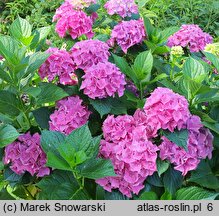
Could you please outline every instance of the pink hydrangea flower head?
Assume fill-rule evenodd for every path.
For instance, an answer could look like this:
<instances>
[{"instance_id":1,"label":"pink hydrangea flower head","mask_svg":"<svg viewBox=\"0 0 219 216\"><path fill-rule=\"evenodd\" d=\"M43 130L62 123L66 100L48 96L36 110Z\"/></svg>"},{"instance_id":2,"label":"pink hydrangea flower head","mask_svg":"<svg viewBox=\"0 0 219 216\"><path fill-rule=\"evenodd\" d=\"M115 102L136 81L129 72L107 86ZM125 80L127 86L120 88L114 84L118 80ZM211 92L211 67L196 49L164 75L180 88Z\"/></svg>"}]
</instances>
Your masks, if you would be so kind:
<instances>
[{"instance_id":1,"label":"pink hydrangea flower head","mask_svg":"<svg viewBox=\"0 0 219 216\"><path fill-rule=\"evenodd\" d=\"M99 155L104 158L111 160L114 166L114 170L117 175L116 177L108 177L96 180L96 182L100 185L106 190L110 192L114 189L119 189L120 192L129 197L131 197L133 193L138 194L140 190L144 188L144 182L147 177L153 174L157 170L156 165L157 153L158 149L157 146L153 145L152 142L147 139L145 131L142 126L136 126L136 124L133 117L128 115L125 115L116 117L112 116L108 116L103 125L104 140L101 140L100 146L100 150Z\"/></svg>"},{"instance_id":2,"label":"pink hydrangea flower head","mask_svg":"<svg viewBox=\"0 0 219 216\"><path fill-rule=\"evenodd\" d=\"M173 92L173 91L167 88L158 87L153 91L151 95L147 100L144 107L144 110L148 120L148 122L153 122L153 125L154 124L158 123L159 127L165 130L167 129L172 132L177 128L180 130L186 127L186 125L187 121L190 116L190 112L188 107L188 103L185 97Z\"/></svg>"},{"instance_id":3,"label":"pink hydrangea flower head","mask_svg":"<svg viewBox=\"0 0 219 216\"><path fill-rule=\"evenodd\" d=\"M29 132L27 133L19 136L17 140L7 146L6 147L5 149L4 164L8 164L11 163L11 167L10 165L11 170L18 174L22 174L26 171L30 173L33 176L35 173L38 177L42 177L50 174L50 170L47 166L46 168L45 166L47 159L46 160L46 155L43 151L40 145L40 136L37 132L32 136Z\"/></svg>"},{"instance_id":4,"label":"pink hydrangea flower head","mask_svg":"<svg viewBox=\"0 0 219 216\"><path fill-rule=\"evenodd\" d=\"M198 25L190 24L188 25L182 25L180 30L171 36L169 38L167 44L169 47L176 46L188 47L191 52L198 52L204 49L207 44L209 44L213 42L213 38L208 34L202 31L202 30Z\"/></svg>"},{"instance_id":5,"label":"pink hydrangea flower head","mask_svg":"<svg viewBox=\"0 0 219 216\"><path fill-rule=\"evenodd\" d=\"M65 2L67 2L75 9L79 9L77 10L82 9L88 7L92 4L95 4L96 2L96 0L65 0Z\"/></svg>"},{"instance_id":6,"label":"pink hydrangea flower head","mask_svg":"<svg viewBox=\"0 0 219 216\"><path fill-rule=\"evenodd\" d=\"M103 124L103 132L104 138L106 141L113 142L118 142L122 140L126 140L128 141L132 140L132 132L135 126L134 118L132 116L128 115L119 116L115 118L113 115L109 115L106 119Z\"/></svg>"},{"instance_id":7,"label":"pink hydrangea flower head","mask_svg":"<svg viewBox=\"0 0 219 216\"><path fill-rule=\"evenodd\" d=\"M136 125L144 127L144 129L146 133L148 138L153 138L157 136L157 133L160 128L161 128L161 124L159 120L156 118L148 118L144 110L137 109L133 116L135 121Z\"/></svg>"},{"instance_id":8,"label":"pink hydrangea flower head","mask_svg":"<svg viewBox=\"0 0 219 216\"><path fill-rule=\"evenodd\" d=\"M121 73L121 71L113 64L109 62L101 63L101 62L96 65L90 68L85 71L85 75L81 78L83 78L82 84L80 89L84 89L84 94L88 95L89 97L93 99L98 98L102 99L108 97L108 96L113 97L118 93L118 96L121 97L124 93L126 81L125 83L125 75Z\"/></svg>"},{"instance_id":9,"label":"pink hydrangea flower head","mask_svg":"<svg viewBox=\"0 0 219 216\"><path fill-rule=\"evenodd\" d=\"M88 69L95 65L96 65L100 62L107 62L110 55L109 51L109 46L105 43L101 41L97 40L83 40L85 41L78 42L72 47L71 52L72 57L77 66L77 68L84 70Z\"/></svg>"},{"instance_id":10,"label":"pink hydrangea flower head","mask_svg":"<svg viewBox=\"0 0 219 216\"><path fill-rule=\"evenodd\" d=\"M75 39L83 35L86 35L89 39L93 37L94 33L93 34L92 28L93 22L91 17L90 17L84 12L80 10L79 11L75 10L70 7L69 6L70 3L66 2L57 10L56 14L53 19L53 21L57 21L56 27L55 29L58 34L61 38L66 37L67 33L73 38L71 39Z\"/></svg>"},{"instance_id":11,"label":"pink hydrangea flower head","mask_svg":"<svg viewBox=\"0 0 219 216\"><path fill-rule=\"evenodd\" d=\"M65 1L60 7L56 9L55 16L54 14L53 19L52 21L54 22L58 20L67 14L72 12L73 7L72 6L68 1Z\"/></svg>"},{"instance_id":12,"label":"pink hydrangea flower head","mask_svg":"<svg viewBox=\"0 0 219 216\"><path fill-rule=\"evenodd\" d=\"M75 129L80 127L85 124L88 120L90 113L87 108L86 106L82 105L82 100L77 96L72 96L61 100L57 102L57 108L54 113L50 115L50 120L49 124L50 126L50 130L54 131L58 131L63 133L65 134L69 134Z\"/></svg>"},{"instance_id":13,"label":"pink hydrangea flower head","mask_svg":"<svg viewBox=\"0 0 219 216\"><path fill-rule=\"evenodd\" d=\"M113 44L113 40L120 46L123 51L123 52L127 53L128 48L129 48L137 44L140 44L145 38L146 37L144 25L143 21L141 19L137 20L123 21L114 27L112 31L111 36L110 43Z\"/></svg>"},{"instance_id":14,"label":"pink hydrangea flower head","mask_svg":"<svg viewBox=\"0 0 219 216\"><path fill-rule=\"evenodd\" d=\"M77 84L77 78L74 72L75 68L76 68L75 64L72 59L70 54L65 50L60 50L57 48L49 48L46 52L51 54L48 58L41 66L39 69L39 74L42 80L43 79L47 77L50 82L54 80L58 77L58 82L64 85L73 85Z\"/></svg>"},{"instance_id":15,"label":"pink hydrangea flower head","mask_svg":"<svg viewBox=\"0 0 219 216\"><path fill-rule=\"evenodd\" d=\"M188 142L187 140L188 151L187 151L181 147L178 146L174 143L169 140L165 137L162 137L163 142L162 143L159 147L160 151L160 158L163 160L167 159L168 160L172 163L173 163L175 167L174 168L179 171L185 176L188 172L188 171L195 170L200 162L201 159L205 159L207 156L209 159L212 157L213 145L213 137L209 130L205 128L204 128L199 117L197 116L192 116L188 119L187 128L189 133Z\"/></svg>"},{"instance_id":16,"label":"pink hydrangea flower head","mask_svg":"<svg viewBox=\"0 0 219 216\"><path fill-rule=\"evenodd\" d=\"M107 9L107 13L110 15L118 14L119 15L123 18L127 16L129 16L129 17L133 14L137 14L138 12L138 6L136 5L134 0L110 0L103 6Z\"/></svg>"}]
</instances>

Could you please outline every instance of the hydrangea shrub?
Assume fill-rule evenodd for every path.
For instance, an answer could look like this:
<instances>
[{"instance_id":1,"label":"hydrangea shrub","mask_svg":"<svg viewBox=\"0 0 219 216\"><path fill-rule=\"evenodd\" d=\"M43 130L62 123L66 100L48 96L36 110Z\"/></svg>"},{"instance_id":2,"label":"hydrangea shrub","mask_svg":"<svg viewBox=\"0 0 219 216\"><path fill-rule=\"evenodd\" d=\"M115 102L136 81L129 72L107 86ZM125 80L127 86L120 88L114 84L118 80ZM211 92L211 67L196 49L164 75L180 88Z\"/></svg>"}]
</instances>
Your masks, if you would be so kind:
<instances>
[{"instance_id":1,"label":"hydrangea shrub","mask_svg":"<svg viewBox=\"0 0 219 216\"><path fill-rule=\"evenodd\" d=\"M218 169L219 154L218 105L219 84L218 79L219 63L218 41L195 24L185 24L181 27L173 26L167 29L158 29L144 13L143 2L130 0L122 1L70 0L65 0L55 12L53 17L54 29L47 27L33 29L28 21L19 17L10 26L10 35L0 35L0 170L0 194L2 198L58 200L97 199L119 199L140 200L148 198L167 199L211 199L217 197L219 188ZM48 33L55 34L59 41L47 41Z\"/></svg>"}]
</instances>

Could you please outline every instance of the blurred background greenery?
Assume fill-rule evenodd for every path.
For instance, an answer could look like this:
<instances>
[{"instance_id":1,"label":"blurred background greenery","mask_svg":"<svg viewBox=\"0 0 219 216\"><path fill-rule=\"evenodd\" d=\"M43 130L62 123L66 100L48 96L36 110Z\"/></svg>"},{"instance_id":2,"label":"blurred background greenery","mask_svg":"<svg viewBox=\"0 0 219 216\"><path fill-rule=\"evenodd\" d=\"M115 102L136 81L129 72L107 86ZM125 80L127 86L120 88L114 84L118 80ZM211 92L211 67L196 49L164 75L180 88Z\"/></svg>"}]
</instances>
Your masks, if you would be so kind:
<instances>
[{"instance_id":1,"label":"blurred background greenery","mask_svg":"<svg viewBox=\"0 0 219 216\"><path fill-rule=\"evenodd\" d=\"M180 26L183 24L189 24L194 23L199 25L205 31L217 38L219 38L219 1L217 0L150 0L143 0L146 4L143 12L150 18L151 18L157 27L162 29L171 26ZM32 24L34 28L52 25L52 18L54 14L56 8L59 7L63 0L0 0L0 34L7 34L9 24L14 20L15 20L18 15L29 20ZM100 0L102 3L107 1L105 0ZM54 37L51 34L50 37Z\"/></svg>"}]
</instances>

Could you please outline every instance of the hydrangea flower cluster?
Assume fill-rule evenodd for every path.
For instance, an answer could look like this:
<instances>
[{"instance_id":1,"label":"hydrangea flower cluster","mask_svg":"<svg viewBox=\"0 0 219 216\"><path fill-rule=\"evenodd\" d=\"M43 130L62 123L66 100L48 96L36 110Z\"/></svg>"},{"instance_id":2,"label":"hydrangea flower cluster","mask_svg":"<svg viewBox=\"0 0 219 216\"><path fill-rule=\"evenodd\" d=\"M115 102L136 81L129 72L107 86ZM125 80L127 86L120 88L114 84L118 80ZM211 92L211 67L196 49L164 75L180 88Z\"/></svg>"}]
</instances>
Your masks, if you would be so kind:
<instances>
[{"instance_id":1,"label":"hydrangea flower cluster","mask_svg":"<svg viewBox=\"0 0 219 216\"><path fill-rule=\"evenodd\" d=\"M66 0L64 1L68 3L75 9L82 9L88 7L92 4L95 4L96 2L96 0Z\"/></svg>"},{"instance_id":2,"label":"hydrangea flower cluster","mask_svg":"<svg viewBox=\"0 0 219 216\"><path fill-rule=\"evenodd\" d=\"M61 38L65 37L67 33L73 38L71 39L75 39L85 34L88 38L92 38L94 34L92 30L93 21L91 17L87 16L87 14L80 10L76 10L72 8L71 4L69 2L65 2L61 7L57 9L55 16L53 17L53 21L57 21L56 27L56 31Z\"/></svg>"},{"instance_id":3,"label":"hydrangea flower cluster","mask_svg":"<svg viewBox=\"0 0 219 216\"><path fill-rule=\"evenodd\" d=\"M146 37L144 25L143 21L140 18L139 20L123 21L114 27L111 34L111 39L109 40L109 44L113 45L115 41L119 45L125 54L129 48L133 46L142 42L145 38Z\"/></svg>"},{"instance_id":4,"label":"hydrangea flower cluster","mask_svg":"<svg viewBox=\"0 0 219 216\"><path fill-rule=\"evenodd\" d=\"M99 98L101 99L110 96L114 97L117 92L119 97L121 97L124 93L125 88L124 87L126 83L125 80L125 75L121 73L119 69L113 64L109 62L101 63L101 62L93 66L88 69L87 68L85 75L81 78L85 79L82 82L81 89L84 89L84 94L88 95L91 99Z\"/></svg>"},{"instance_id":5,"label":"hydrangea flower cluster","mask_svg":"<svg viewBox=\"0 0 219 216\"><path fill-rule=\"evenodd\" d=\"M82 105L82 100L77 96L73 96L61 100L57 102L57 109L54 113L50 115L50 120L49 124L50 126L50 130L54 131L58 131L63 133L67 135L77 128L78 128L85 124L88 120L90 113L87 108L87 107Z\"/></svg>"},{"instance_id":6,"label":"hydrangea flower cluster","mask_svg":"<svg viewBox=\"0 0 219 216\"><path fill-rule=\"evenodd\" d=\"M78 68L79 68L86 71L86 70L99 63L100 62L107 62L110 55L109 51L109 46L105 43L101 41L97 40L85 40L83 41L78 42L72 47L71 51L71 55L77 67Z\"/></svg>"},{"instance_id":7,"label":"hydrangea flower cluster","mask_svg":"<svg viewBox=\"0 0 219 216\"><path fill-rule=\"evenodd\" d=\"M182 47L180 46L175 46L171 47L171 49L170 54L177 57L182 57L180 56L184 55L184 52Z\"/></svg>"},{"instance_id":8,"label":"hydrangea flower cluster","mask_svg":"<svg viewBox=\"0 0 219 216\"><path fill-rule=\"evenodd\" d=\"M145 132L145 128L136 124L134 118L128 115L120 116L116 117L113 116L108 116L103 125L104 140L101 140L100 147L100 156L111 160L114 166L114 170L117 175L116 177L108 177L96 180L96 182L109 192L113 189L119 189L121 193L131 198L132 193L138 194L140 190L144 188L144 182L147 177L153 174L156 170L156 165L157 153L158 148L149 141L147 137Z\"/></svg>"},{"instance_id":9,"label":"hydrangea flower cluster","mask_svg":"<svg viewBox=\"0 0 219 216\"><path fill-rule=\"evenodd\" d=\"M110 15L118 14L119 15L123 18L127 16L129 16L129 17L133 14L137 14L138 12L138 6L136 5L134 0L110 0L103 6L107 9L107 13Z\"/></svg>"},{"instance_id":10,"label":"hydrangea flower cluster","mask_svg":"<svg viewBox=\"0 0 219 216\"><path fill-rule=\"evenodd\" d=\"M50 174L50 170L47 166L46 168L45 166L47 159L46 160L46 155L43 151L40 145L40 135L36 132L32 137L29 132L27 133L19 136L17 140L6 147L5 150L4 164L8 164L11 163L11 164L10 168L16 173L20 175L24 173L25 171L29 172L32 176L35 174L39 177L42 177Z\"/></svg>"},{"instance_id":11,"label":"hydrangea flower cluster","mask_svg":"<svg viewBox=\"0 0 219 216\"><path fill-rule=\"evenodd\" d=\"M158 87L158 88L154 90L154 91L148 99L144 107L144 110L148 120L149 125L156 130L161 128L165 130L167 129L172 132L177 128L180 130L186 126L187 121L190 117L190 113L187 100L182 96L178 94L167 88Z\"/></svg>"},{"instance_id":12,"label":"hydrangea flower cluster","mask_svg":"<svg viewBox=\"0 0 219 216\"><path fill-rule=\"evenodd\" d=\"M200 159L205 159L207 156L210 160L212 156L213 144L212 145L213 140L213 137L209 130L203 127L201 123L200 118L197 116L191 116L188 120L187 124L187 128L189 132L189 137L187 143L188 147L188 151L178 146L174 143L167 139L166 137L162 137L163 142L162 143L159 147L160 151L160 158L163 160L167 159L168 160L175 165L175 169L181 172L185 176L188 172L188 171L196 169L199 163L200 163Z\"/></svg>"},{"instance_id":13,"label":"hydrangea flower cluster","mask_svg":"<svg viewBox=\"0 0 219 216\"><path fill-rule=\"evenodd\" d=\"M47 77L50 82L54 80L55 80L58 76L59 80L58 82L64 85L73 85L77 84L77 78L74 72L75 68L76 68L75 64L72 59L70 54L65 50L60 50L57 48L49 48L46 52L51 54L48 58L41 66L39 69L39 74L42 80L43 79Z\"/></svg>"},{"instance_id":14,"label":"hydrangea flower cluster","mask_svg":"<svg viewBox=\"0 0 219 216\"><path fill-rule=\"evenodd\" d=\"M169 47L176 46L188 47L189 48L191 52L198 52L205 49L206 44L212 43L213 39L208 33L203 32L201 28L197 25L191 24L188 25L182 25L181 29L177 32L171 36L169 38L167 44Z\"/></svg>"}]
</instances>

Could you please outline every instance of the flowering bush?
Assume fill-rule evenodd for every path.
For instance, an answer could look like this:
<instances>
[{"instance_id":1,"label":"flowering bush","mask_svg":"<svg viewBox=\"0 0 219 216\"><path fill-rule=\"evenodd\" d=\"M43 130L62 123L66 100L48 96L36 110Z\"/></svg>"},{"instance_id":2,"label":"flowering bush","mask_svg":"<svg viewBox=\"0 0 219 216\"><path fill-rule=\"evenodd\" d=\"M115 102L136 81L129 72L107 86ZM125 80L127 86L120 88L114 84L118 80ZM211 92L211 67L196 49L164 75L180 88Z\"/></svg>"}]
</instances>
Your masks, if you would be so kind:
<instances>
[{"instance_id":1,"label":"flowering bush","mask_svg":"<svg viewBox=\"0 0 219 216\"><path fill-rule=\"evenodd\" d=\"M216 199L218 195L219 185L218 173L219 157L219 117L218 112L219 78L217 72L219 70L218 41L195 24L186 24L182 26L172 26L166 29L159 29L152 24L153 16L149 19L144 7L144 1L104 1L86 0L78 1L66 0L56 11L53 18L55 29L48 27L34 29L28 21L19 17L9 27L10 35L0 35L0 159L0 198L5 199L41 199L45 200L112 199ZM50 32L57 35L48 41L47 37Z\"/></svg>"}]
</instances>

